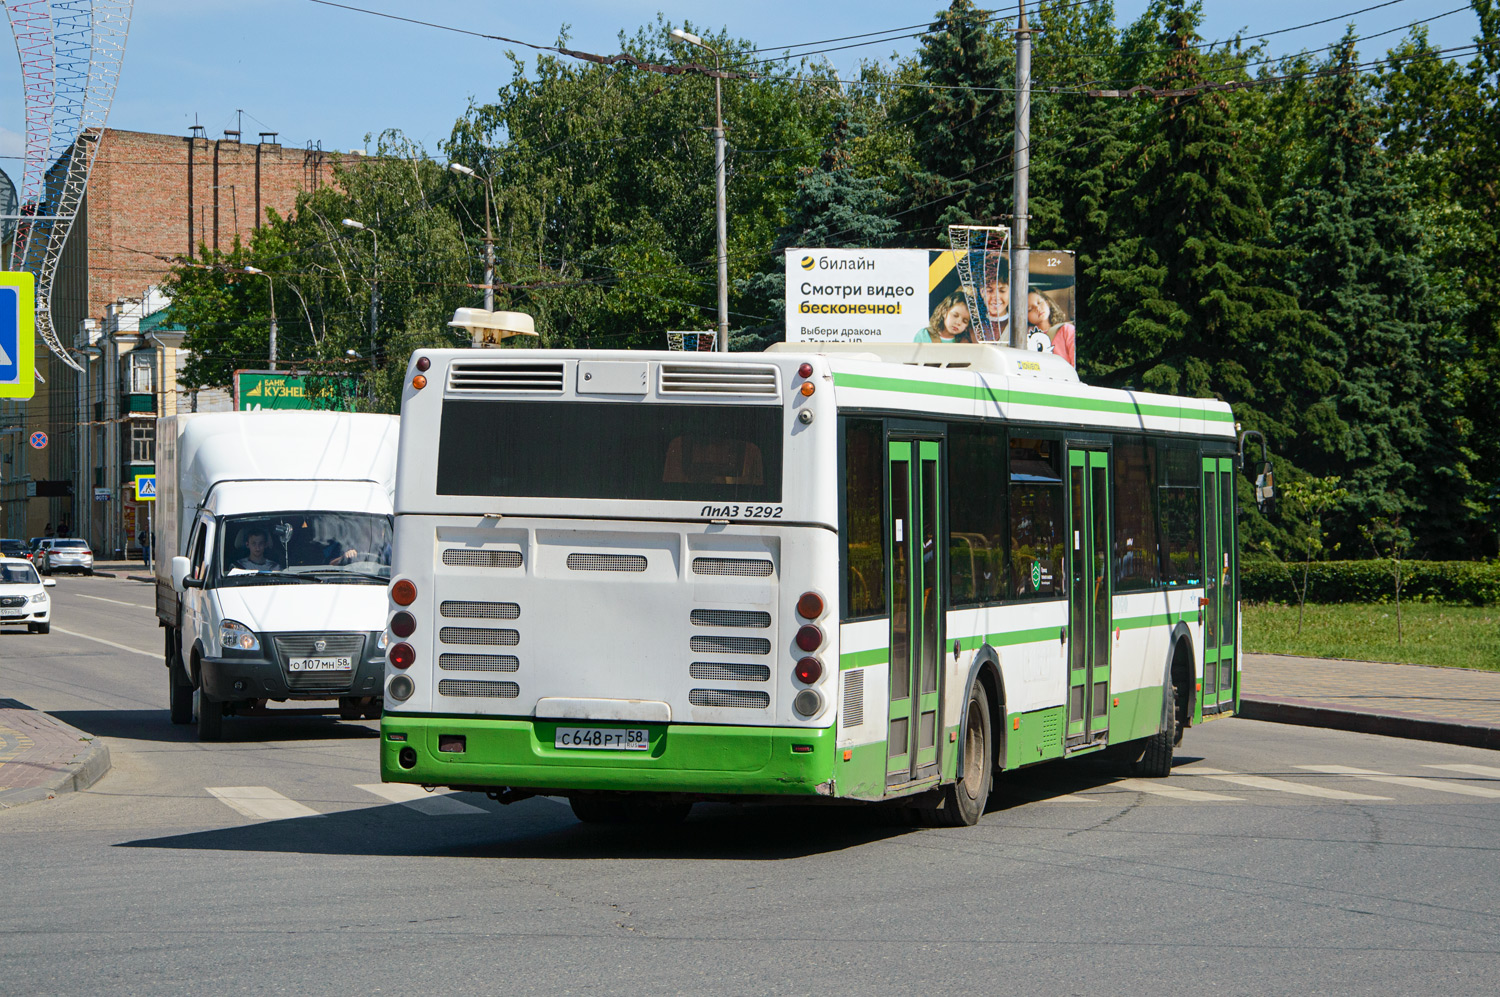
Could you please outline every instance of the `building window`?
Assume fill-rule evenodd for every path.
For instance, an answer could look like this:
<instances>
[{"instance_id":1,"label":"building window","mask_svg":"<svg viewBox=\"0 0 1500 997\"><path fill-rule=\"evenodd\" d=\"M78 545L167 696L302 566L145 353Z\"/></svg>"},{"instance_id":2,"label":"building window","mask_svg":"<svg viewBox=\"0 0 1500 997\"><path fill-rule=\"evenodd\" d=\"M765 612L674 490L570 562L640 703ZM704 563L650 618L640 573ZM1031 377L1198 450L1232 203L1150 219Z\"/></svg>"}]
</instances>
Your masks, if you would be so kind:
<instances>
[{"instance_id":1,"label":"building window","mask_svg":"<svg viewBox=\"0 0 1500 997\"><path fill-rule=\"evenodd\" d=\"M148 464L154 463L154 446L155 442L154 423L150 421L133 421L131 425L131 463Z\"/></svg>"},{"instance_id":2,"label":"building window","mask_svg":"<svg viewBox=\"0 0 1500 997\"><path fill-rule=\"evenodd\" d=\"M128 382L127 387L127 394L153 394L154 355L150 352L134 352L129 355L130 362L127 371Z\"/></svg>"}]
</instances>

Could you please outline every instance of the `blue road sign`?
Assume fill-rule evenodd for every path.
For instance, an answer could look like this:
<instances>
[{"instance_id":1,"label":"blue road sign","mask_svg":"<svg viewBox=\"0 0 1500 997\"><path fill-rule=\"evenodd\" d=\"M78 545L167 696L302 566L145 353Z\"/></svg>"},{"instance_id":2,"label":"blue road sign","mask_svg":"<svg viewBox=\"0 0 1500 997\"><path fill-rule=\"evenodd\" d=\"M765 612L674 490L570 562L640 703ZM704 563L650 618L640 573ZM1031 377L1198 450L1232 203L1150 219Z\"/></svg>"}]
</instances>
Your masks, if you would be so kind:
<instances>
[{"instance_id":1,"label":"blue road sign","mask_svg":"<svg viewBox=\"0 0 1500 997\"><path fill-rule=\"evenodd\" d=\"M35 390L34 353L35 326L34 319L35 278L30 272L0 272L0 398L31 399Z\"/></svg>"},{"instance_id":2,"label":"blue road sign","mask_svg":"<svg viewBox=\"0 0 1500 997\"><path fill-rule=\"evenodd\" d=\"M40 431L32 433L29 439L31 446L36 449L43 449L47 446L49 439L47 433Z\"/></svg>"},{"instance_id":3,"label":"blue road sign","mask_svg":"<svg viewBox=\"0 0 1500 997\"><path fill-rule=\"evenodd\" d=\"M156 479L155 475L135 475L136 498L137 502L156 501L157 496Z\"/></svg>"}]
</instances>

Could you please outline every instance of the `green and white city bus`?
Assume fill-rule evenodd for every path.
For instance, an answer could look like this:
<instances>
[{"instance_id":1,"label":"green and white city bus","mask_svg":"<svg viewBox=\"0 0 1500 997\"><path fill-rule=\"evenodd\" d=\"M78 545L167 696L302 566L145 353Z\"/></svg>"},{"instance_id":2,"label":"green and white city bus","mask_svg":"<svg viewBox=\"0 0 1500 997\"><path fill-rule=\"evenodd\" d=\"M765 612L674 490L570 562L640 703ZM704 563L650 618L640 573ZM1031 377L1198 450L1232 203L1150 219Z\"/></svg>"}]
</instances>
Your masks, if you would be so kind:
<instances>
[{"instance_id":1,"label":"green and white city bus","mask_svg":"<svg viewBox=\"0 0 1500 997\"><path fill-rule=\"evenodd\" d=\"M971 825L982 813L996 772L1108 749L1142 776L1167 776L1182 728L1235 711L1239 689L1234 482L1237 451L1233 414L1225 403L1085 386L1062 359L993 345L784 345L763 354L434 350L412 356L403 399L381 759L384 780L485 791L506 802L534 794L567 796L583 820L681 816L696 799L796 798L903 803L929 822Z\"/></svg>"}]
</instances>

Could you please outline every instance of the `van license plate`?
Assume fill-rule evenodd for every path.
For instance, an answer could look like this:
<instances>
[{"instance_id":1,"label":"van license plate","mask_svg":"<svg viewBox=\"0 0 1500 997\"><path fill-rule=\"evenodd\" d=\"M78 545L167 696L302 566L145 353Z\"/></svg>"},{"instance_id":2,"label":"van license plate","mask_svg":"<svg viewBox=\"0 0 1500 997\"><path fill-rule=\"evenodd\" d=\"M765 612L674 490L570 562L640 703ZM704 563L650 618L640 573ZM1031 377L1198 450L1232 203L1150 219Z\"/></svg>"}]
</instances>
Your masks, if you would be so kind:
<instances>
[{"instance_id":1,"label":"van license plate","mask_svg":"<svg viewBox=\"0 0 1500 997\"><path fill-rule=\"evenodd\" d=\"M292 658L288 659L288 667L291 672L299 672L349 671L353 668L352 658L347 656L333 656L331 657L318 657Z\"/></svg>"},{"instance_id":2,"label":"van license plate","mask_svg":"<svg viewBox=\"0 0 1500 997\"><path fill-rule=\"evenodd\" d=\"M626 729L611 729L568 727L559 727L556 731L554 744L556 748L582 749L649 750L649 732L645 729L630 728Z\"/></svg>"}]
</instances>

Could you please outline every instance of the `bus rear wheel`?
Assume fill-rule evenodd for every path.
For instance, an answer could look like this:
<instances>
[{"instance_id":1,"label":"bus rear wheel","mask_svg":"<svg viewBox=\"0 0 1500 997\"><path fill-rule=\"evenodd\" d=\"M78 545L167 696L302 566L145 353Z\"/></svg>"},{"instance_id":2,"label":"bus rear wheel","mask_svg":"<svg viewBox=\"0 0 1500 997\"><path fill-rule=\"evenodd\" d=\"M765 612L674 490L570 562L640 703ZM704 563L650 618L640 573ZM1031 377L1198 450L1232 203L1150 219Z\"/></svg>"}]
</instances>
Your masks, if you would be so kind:
<instances>
[{"instance_id":1,"label":"bus rear wheel","mask_svg":"<svg viewBox=\"0 0 1500 997\"><path fill-rule=\"evenodd\" d=\"M570 805L576 817L583 823L659 825L680 823L687 817L692 807L692 802L666 801L638 797L634 794L590 793L576 795L570 798Z\"/></svg>"},{"instance_id":2,"label":"bus rear wheel","mask_svg":"<svg viewBox=\"0 0 1500 997\"><path fill-rule=\"evenodd\" d=\"M937 827L971 826L978 823L986 808L993 784L992 730L988 698L982 685L977 682L971 690L963 734L964 754L963 767L956 782L945 788L935 807L919 809L915 815L922 826Z\"/></svg>"},{"instance_id":3,"label":"bus rear wheel","mask_svg":"<svg viewBox=\"0 0 1500 997\"><path fill-rule=\"evenodd\" d=\"M1174 746L1180 739L1180 731L1177 716L1177 689L1175 683L1167 686L1160 731L1154 735L1144 740L1144 749L1138 759L1129 767L1132 775L1154 778L1164 778L1170 776L1173 763Z\"/></svg>"}]
</instances>

